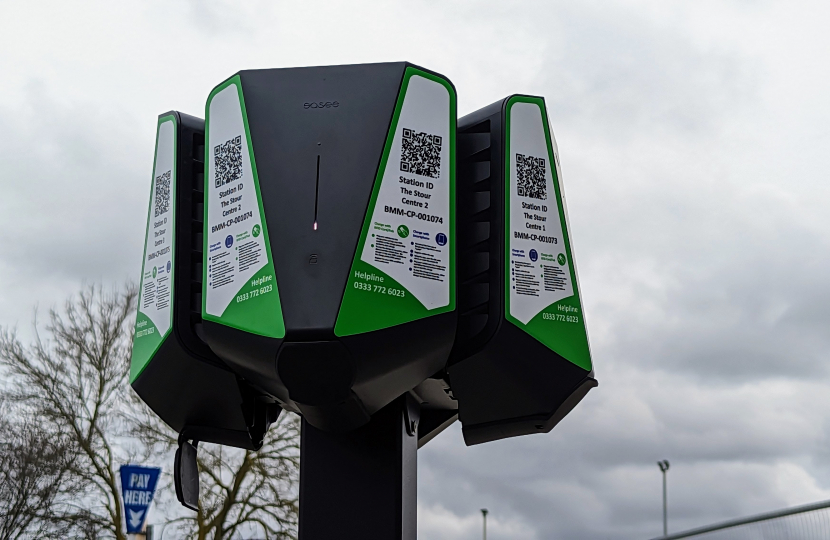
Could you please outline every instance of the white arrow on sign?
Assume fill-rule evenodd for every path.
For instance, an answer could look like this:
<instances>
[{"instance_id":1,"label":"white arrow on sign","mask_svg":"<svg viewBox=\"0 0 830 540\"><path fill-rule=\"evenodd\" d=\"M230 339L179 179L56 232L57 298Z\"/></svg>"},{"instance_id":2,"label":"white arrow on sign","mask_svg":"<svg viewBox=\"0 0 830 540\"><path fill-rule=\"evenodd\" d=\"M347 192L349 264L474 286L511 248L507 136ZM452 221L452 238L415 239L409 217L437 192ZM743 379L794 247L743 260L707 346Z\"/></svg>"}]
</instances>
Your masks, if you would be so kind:
<instances>
[{"instance_id":1,"label":"white arrow on sign","mask_svg":"<svg viewBox=\"0 0 830 540\"><path fill-rule=\"evenodd\" d=\"M139 511L135 511L128 509L129 519L131 527L136 528L141 525L144 512L143 510Z\"/></svg>"}]
</instances>

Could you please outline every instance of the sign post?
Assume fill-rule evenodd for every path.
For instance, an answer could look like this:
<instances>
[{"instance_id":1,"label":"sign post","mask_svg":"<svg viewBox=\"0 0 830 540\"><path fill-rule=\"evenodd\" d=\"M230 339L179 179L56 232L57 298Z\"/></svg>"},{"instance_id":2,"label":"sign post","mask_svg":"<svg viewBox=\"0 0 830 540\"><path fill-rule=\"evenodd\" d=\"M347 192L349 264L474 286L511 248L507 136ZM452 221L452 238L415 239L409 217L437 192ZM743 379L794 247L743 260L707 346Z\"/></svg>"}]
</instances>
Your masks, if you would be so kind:
<instances>
[{"instance_id":1,"label":"sign post","mask_svg":"<svg viewBox=\"0 0 830 540\"><path fill-rule=\"evenodd\" d=\"M146 467L131 465L122 465L120 469L122 492L122 498L125 510L126 532L130 534L142 533L145 525L149 507L153 499L161 469L154 467Z\"/></svg>"}]
</instances>

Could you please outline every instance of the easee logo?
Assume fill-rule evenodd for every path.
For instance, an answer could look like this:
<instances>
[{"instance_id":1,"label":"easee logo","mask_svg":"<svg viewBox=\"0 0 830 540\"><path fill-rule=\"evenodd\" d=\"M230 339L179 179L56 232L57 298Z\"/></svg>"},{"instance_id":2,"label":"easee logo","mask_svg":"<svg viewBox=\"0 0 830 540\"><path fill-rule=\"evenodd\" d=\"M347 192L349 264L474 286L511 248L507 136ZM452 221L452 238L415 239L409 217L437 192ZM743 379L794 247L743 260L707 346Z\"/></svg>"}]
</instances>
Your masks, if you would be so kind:
<instances>
[{"instance_id":1,"label":"easee logo","mask_svg":"<svg viewBox=\"0 0 830 540\"><path fill-rule=\"evenodd\" d=\"M321 109L336 108L340 105L338 101L321 101L317 102L305 102L303 105L304 109Z\"/></svg>"}]
</instances>

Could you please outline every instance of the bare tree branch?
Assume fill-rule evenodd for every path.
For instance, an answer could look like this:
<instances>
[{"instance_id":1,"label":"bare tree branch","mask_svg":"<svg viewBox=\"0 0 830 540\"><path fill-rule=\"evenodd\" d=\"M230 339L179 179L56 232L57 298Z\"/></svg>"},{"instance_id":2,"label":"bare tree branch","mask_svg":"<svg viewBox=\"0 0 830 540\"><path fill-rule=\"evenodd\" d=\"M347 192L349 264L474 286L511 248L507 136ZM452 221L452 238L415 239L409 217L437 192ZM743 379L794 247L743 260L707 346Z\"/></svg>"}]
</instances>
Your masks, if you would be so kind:
<instances>
[{"instance_id":1,"label":"bare tree branch","mask_svg":"<svg viewBox=\"0 0 830 540\"><path fill-rule=\"evenodd\" d=\"M47 537L127 540L123 529L124 511L119 491L118 465L135 459L140 462L171 454L178 437L130 390L128 377L137 291L130 283L124 289L108 291L92 285L67 301L61 310L49 310L48 321L42 328L35 319L35 339L26 346L13 331L0 329L0 373L7 381L6 408L14 411L17 440L0 424L0 522L0 540ZM264 530L268 539L296 539L298 518L297 489L299 470L299 422L296 416L285 413L266 435L264 447L257 453L202 443L199 447L201 498L198 512L171 521L187 538L229 540L254 527Z\"/></svg>"},{"instance_id":2,"label":"bare tree branch","mask_svg":"<svg viewBox=\"0 0 830 540\"><path fill-rule=\"evenodd\" d=\"M9 380L8 398L24 415L37 416L52 431L63 434L71 446L73 459L62 472L67 483L77 485L80 492L68 498L58 493L53 518L77 531L78 537L99 537L103 535L126 540L122 524L124 514L119 492L116 468L116 451L111 442L118 434L118 414L125 403L129 357L131 348L131 332L136 296L136 286L128 285L121 290L103 291L100 287L90 286L65 303L63 310L50 310L45 339L37 325L34 343L24 346L13 331L0 330L0 365Z\"/></svg>"},{"instance_id":3,"label":"bare tree branch","mask_svg":"<svg viewBox=\"0 0 830 540\"><path fill-rule=\"evenodd\" d=\"M69 442L64 435L48 431L33 419L15 418L14 412L0 404L0 540L16 540L24 538L44 537L54 530L57 523L51 517L51 509L57 497L75 494L73 488L63 481L73 458Z\"/></svg>"},{"instance_id":4,"label":"bare tree branch","mask_svg":"<svg viewBox=\"0 0 830 540\"><path fill-rule=\"evenodd\" d=\"M285 540L297 538L298 510L297 494L299 471L299 420L295 415L284 412L266 435L264 445L259 451L254 452L201 443L198 452L201 491L198 511L184 518L180 530L186 537L201 540L230 540L241 531L257 525L264 530L268 538ZM146 443L160 445L169 452L177 445L176 434L164 425L151 413L146 413L140 421L142 438Z\"/></svg>"}]
</instances>

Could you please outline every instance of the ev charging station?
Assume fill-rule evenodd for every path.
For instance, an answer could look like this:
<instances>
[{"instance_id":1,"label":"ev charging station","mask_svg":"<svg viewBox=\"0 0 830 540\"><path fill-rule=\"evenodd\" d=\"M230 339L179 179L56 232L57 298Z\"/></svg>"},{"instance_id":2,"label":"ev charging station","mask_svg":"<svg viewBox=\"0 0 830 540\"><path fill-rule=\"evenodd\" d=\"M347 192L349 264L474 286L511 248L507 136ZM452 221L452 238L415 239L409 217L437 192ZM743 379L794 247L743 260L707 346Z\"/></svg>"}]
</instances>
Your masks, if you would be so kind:
<instances>
[{"instance_id":1,"label":"ev charging station","mask_svg":"<svg viewBox=\"0 0 830 540\"><path fill-rule=\"evenodd\" d=\"M195 509L198 499L197 444L204 441L257 450L267 429L283 410L302 415L299 538L416 538L417 450L460 417L467 445L530 433L549 432L595 385L576 271L569 235L558 154L542 98L515 95L457 120L455 88L446 77L407 63L240 71L213 89L207 101L204 121L174 111L159 118L131 377L135 392L180 435L175 467L177 495L184 505Z\"/></svg>"}]
</instances>

